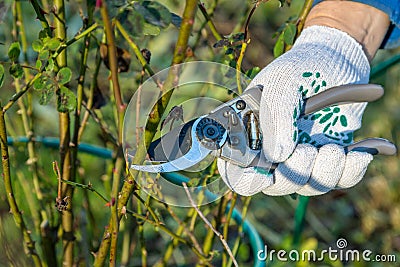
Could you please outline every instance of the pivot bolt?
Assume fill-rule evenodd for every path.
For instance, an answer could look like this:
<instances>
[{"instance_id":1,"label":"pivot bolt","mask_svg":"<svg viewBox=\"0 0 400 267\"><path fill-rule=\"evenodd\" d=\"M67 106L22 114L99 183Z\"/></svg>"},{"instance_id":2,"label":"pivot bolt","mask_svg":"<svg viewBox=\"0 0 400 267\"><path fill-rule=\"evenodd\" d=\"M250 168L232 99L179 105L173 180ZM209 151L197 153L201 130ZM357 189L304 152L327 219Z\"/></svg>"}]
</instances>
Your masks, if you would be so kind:
<instances>
[{"instance_id":1,"label":"pivot bolt","mask_svg":"<svg viewBox=\"0 0 400 267\"><path fill-rule=\"evenodd\" d=\"M236 103L236 107L238 110L242 110L246 108L246 102L242 100L238 100Z\"/></svg>"},{"instance_id":2,"label":"pivot bolt","mask_svg":"<svg viewBox=\"0 0 400 267\"><path fill-rule=\"evenodd\" d=\"M238 138L234 136L233 135L230 139L230 142L232 146L237 146L239 143L239 138Z\"/></svg>"}]
</instances>

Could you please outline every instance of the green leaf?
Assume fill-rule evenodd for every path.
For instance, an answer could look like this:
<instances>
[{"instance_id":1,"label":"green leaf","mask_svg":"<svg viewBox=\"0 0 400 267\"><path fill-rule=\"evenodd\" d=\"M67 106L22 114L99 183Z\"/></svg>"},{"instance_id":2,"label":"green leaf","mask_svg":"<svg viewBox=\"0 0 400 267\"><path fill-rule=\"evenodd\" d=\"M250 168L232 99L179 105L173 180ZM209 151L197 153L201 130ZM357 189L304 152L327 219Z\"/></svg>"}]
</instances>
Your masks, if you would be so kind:
<instances>
[{"instance_id":1,"label":"green leaf","mask_svg":"<svg viewBox=\"0 0 400 267\"><path fill-rule=\"evenodd\" d=\"M22 78L23 74L23 69L21 65L19 64L12 64L9 70L10 75L11 75L15 78L17 79Z\"/></svg>"},{"instance_id":2,"label":"green leaf","mask_svg":"<svg viewBox=\"0 0 400 267\"><path fill-rule=\"evenodd\" d=\"M74 110L76 106L77 101L75 96L73 92L68 89L67 87L63 86L62 85L59 89L57 105L57 110L60 112L69 112Z\"/></svg>"},{"instance_id":3,"label":"green leaf","mask_svg":"<svg viewBox=\"0 0 400 267\"><path fill-rule=\"evenodd\" d=\"M303 77L307 78L312 76L312 73L310 72L305 72L302 74L302 78Z\"/></svg>"},{"instance_id":4,"label":"green leaf","mask_svg":"<svg viewBox=\"0 0 400 267\"><path fill-rule=\"evenodd\" d=\"M59 84L61 84L63 85L67 83L71 80L72 74L72 72L70 68L66 67L62 68L58 71L56 78L58 80Z\"/></svg>"},{"instance_id":5,"label":"green leaf","mask_svg":"<svg viewBox=\"0 0 400 267\"><path fill-rule=\"evenodd\" d=\"M39 69L40 70L42 66L42 61L41 60L37 60L35 65L37 69Z\"/></svg>"},{"instance_id":6,"label":"green leaf","mask_svg":"<svg viewBox=\"0 0 400 267\"><path fill-rule=\"evenodd\" d=\"M49 58L47 62L47 64L45 68L47 72L52 72L54 68L55 64L54 65L54 60L51 58Z\"/></svg>"},{"instance_id":7,"label":"green leaf","mask_svg":"<svg viewBox=\"0 0 400 267\"><path fill-rule=\"evenodd\" d=\"M240 32L240 33L233 34L229 39L233 40L232 41L232 42L236 42L244 40L244 33Z\"/></svg>"},{"instance_id":8,"label":"green leaf","mask_svg":"<svg viewBox=\"0 0 400 267\"><path fill-rule=\"evenodd\" d=\"M143 1L141 2L134 2L133 5L134 9L138 12L144 17L145 21L156 26L158 26L164 28L168 27L172 20L172 16L169 10L163 5L158 2L152 1Z\"/></svg>"},{"instance_id":9,"label":"green leaf","mask_svg":"<svg viewBox=\"0 0 400 267\"><path fill-rule=\"evenodd\" d=\"M47 60L49 57L49 51L47 50L42 50L39 52L38 59L41 60Z\"/></svg>"},{"instance_id":10,"label":"green leaf","mask_svg":"<svg viewBox=\"0 0 400 267\"><path fill-rule=\"evenodd\" d=\"M144 32L144 19L142 15L137 12L133 11L129 13L128 25L129 23L128 29L130 29L130 33L134 36L141 37L139 36L143 36Z\"/></svg>"},{"instance_id":11,"label":"green leaf","mask_svg":"<svg viewBox=\"0 0 400 267\"><path fill-rule=\"evenodd\" d=\"M143 36L143 28L144 20L143 16L139 13L136 11L127 9L118 15L118 19L119 21L130 34L134 37L139 37Z\"/></svg>"},{"instance_id":12,"label":"green leaf","mask_svg":"<svg viewBox=\"0 0 400 267\"><path fill-rule=\"evenodd\" d=\"M261 70L261 68L256 66L257 67L254 67L250 69L246 72L246 76L247 76L251 79L253 79Z\"/></svg>"},{"instance_id":13,"label":"green leaf","mask_svg":"<svg viewBox=\"0 0 400 267\"><path fill-rule=\"evenodd\" d=\"M225 55L229 55L234 53L234 49L231 47L230 47L225 51Z\"/></svg>"},{"instance_id":14,"label":"green leaf","mask_svg":"<svg viewBox=\"0 0 400 267\"><path fill-rule=\"evenodd\" d=\"M160 34L160 28L151 24L147 23L144 23L143 28L143 34L145 35L152 36L156 36Z\"/></svg>"},{"instance_id":15,"label":"green leaf","mask_svg":"<svg viewBox=\"0 0 400 267\"><path fill-rule=\"evenodd\" d=\"M39 100L39 104L42 105L47 105L50 101L54 94L54 89L52 84L48 84L45 89L41 91L41 96Z\"/></svg>"},{"instance_id":16,"label":"green leaf","mask_svg":"<svg viewBox=\"0 0 400 267\"><path fill-rule=\"evenodd\" d=\"M175 27L179 29L181 25L182 22L182 18L176 14L175 13L171 13L171 22Z\"/></svg>"},{"instance_id":17,"label":"green leaf","mask_svg":"<svg viewBox=\"0 0 400 267\"><path fill-rule=\"evenodd\" d=\"M50 50L54 51L60 46L61 42L56 38L45 38L44 41L44 46Z\"/></svg>"},{"instance_id":18,"label":"green leaf","mask_svg":"<svg viewBox=\"0 0 400 267\"><path fill-rule=\"evenodd\" d=\"M42 76L41 76L33 82L33 88L36 90L41 90L45 87L47 79L46 77Z\"/></svg>"},{"instance_id":19,"label":"green leaf","mask_svg":"<svg viewBox=\"0 0 400 267\"><path fill-rule=\"evenodd\" d=\"M20 46L18 42L15 42L11 44L8 51L8 55L9 59L13 62L17 61L21 51Z\"/></svg>"},{"instance_id":20,"label":"green leaf","mask_svg":"<svg viewBox=\"0 0 400 267\"><path fill-rule=\"evenodd\" d=\"M273 51L274 57L278 57L283 54L284 50L284 33L280 34L276 43L275 44Z\"/></svg>"},{"instance_id":21,"label":"green leaf","mask_svg":"<svg viewBox=\"0 0 400 267\"><path fill-rule=\"evenodd\" d=\"M2 87L4 83L5 71L3 65L0 64L0 87Z\"/></svg>"},{"instance_id":22,"label":"green leaf","mask_svg":"<svg viewBox=\"0 0 400 267\"><path fill-rule=\"evenodd\" d=\"M48 34L47 30L44 29L40 31L38 36L41 40L46 38L49 37Z\"/></svg>"},{"instance_id":23,"label":"green leaf","mask_svg":"<svg viewBox=\"0 0 400 267\"><path fill-rule=\"evenodd\" d=\"M39 39L37 40L35 40L32 44L32 49L37 52L40 52L43 48L44 47L43 42Z\"/></svg>"},{"instance_id":24,"label":"green leaf","mask_svg":"<svg viewBox=\"0 0 400 267\"><path fill-rule=\"evenodd\" d=\"M294 39L296 35L296 30L297 32L296 25L294 24L288 24L284 32L284 40L285 44L290 45L292 45L294 41Z\"/></svg>"}]
</instances>

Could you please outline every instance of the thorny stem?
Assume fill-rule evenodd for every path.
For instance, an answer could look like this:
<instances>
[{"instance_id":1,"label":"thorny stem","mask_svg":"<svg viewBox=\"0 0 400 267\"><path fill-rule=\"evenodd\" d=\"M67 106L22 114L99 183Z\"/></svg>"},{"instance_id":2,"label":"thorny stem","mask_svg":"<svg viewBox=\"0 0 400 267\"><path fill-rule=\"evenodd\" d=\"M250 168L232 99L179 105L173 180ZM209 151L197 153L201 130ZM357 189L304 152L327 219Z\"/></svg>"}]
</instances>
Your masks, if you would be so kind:
<instances>
[{"instance_id":1,"label":"thorny stem","mask_svg":"<svg viewBox=\"0 0 400 267\"><path fill-rule=\"evenodd\" d=\"M39 3L35 0L30 0L31 3L34 9L37 16L37 20L38 18L42 26L47 32L48 36L52 36L52 34L50 26L47 20L44 15L47 13L40 7Z\"/></svg>"},{"instance_id":2,"label":"thorny stem","mask_svg":"<svg viewBox=\"0 0 400 267\"><path fill-rule=\"evenodd\" d=\"M227 202L227 198L223 197L219 203L218 208L217 214L216 216L211 223L212 226L213 224L213 228L209 227L209 230L206 235L203 242L203 250L206 255L210 255L210 253L214 244L216 235L213 229L219 229L221 224L221 222ZM202 262L199 262L196 266L200 267L204 264L206 263ZM198 212L195 214L200 216Z\"/></svg>"},{"instance_id":3,"label":"thorny stem","mask_svg":"<svg viewBox=\"0 0 400 267\"><path fill-rule=\"evenodd\" d=\"M117 246L117 241L119 225L118 211L119 191L119 183L125 162L123 157L122 146L123 122L126 106L123 101L118 78L118 70L117 53L113 30L108 13L107 6L102 0L98 1L100 8L100 13L104 24L104 28L107 42L108 54L108 58L111 74L112 87L114 94L114 98L116 102L118 138L118 148L113 175L112 197L113 199L111 209L111 217L109 225L111 240L110 258L109 262L110 266L116 266ZM123 206L126 206L127 202L125 202Z\"/></svg>"},{"instance_id":4,"label":"thorny stem","mask_svg":"<svg viewBox=\"0 0 400 267\"><path fill-rule=\"evenodd\" d=\"M92 80L90 84L89 91L87 98L88 98L86 105L86 106L83 104L86 109L85 113L81 122L81 125L78 134L78 140L81 140L81 138L91 113L96 114L92 111L94 96L95 89L97 86L97 79L101 64L101 59L97 50L96 59L96 65ZM113 137L115 145L117 143L115 138ZM111 132L109 136L112 136Z\"/></svg>"},{"instance_id":5,"label":"thorny stem","mask_svg":"<svg viewBox=\"0 0 400 267\"><path fill-rule=\"evenodd\" d=\"M12 107L14 103L18 101L18 99L24 95L29 89L32 85L41 75L40 73L39 73L35 75L22 89L11 97L8 102L2 109L4 113L10 108Z\"/></svg>"},{"instance_id":6,"label":"thorny stem","mask_svg":"<svg viewBox=\"0 0 400 267\"><path fill-rule=\"evenodd\" d=\"M295 41L300 35L302 30L303 30L306 18L308 15L312 7L313 1L314 0L306 0L301 11L300 12L298 19L296 23L297 27L296 31L296 35L294 39ZM292 48L292 45L288 45L284 47L286 52Z\"/></svg>"},{"instance_id":7,"label":"thorny stem","mask_svg":"<svg viewBox=\"0 0 400 267\"><path fill-rule=\"evenodd\" d=\"M3 178L8 202L10 206L10 209L15 221L17 227L21 230L27 251L26 250L27 255L30 255L36 267L42 266L40 258L35 249L35 243L31 237L30 232L27 228L25 223L23 219L21 211L20 211L15 198L11 179L10 168L9 155L7 141L7 134L5 120L4 116L5 116L3 109L0 106L0 140L2 159Z\"/></svg>"},{"instance_id":8,"label":"thorny stem","mask_svg":"<svg viewBox=\"0 0 400 267\"><path fill-rule=\"evenodd\" d=\"M122 125L123 115L126 107L123 101L119 83L118 74L118 67L116 46L114 38L114 34L112 24L111 26L111 21L108 14L107 6L103 0L99 0L100 6L100 11L104 24L104 28L106 36L108 52L108 58L110 67L111 75L111 79L114 93L114 97L116 102L118 115L122 114L122 116L118 116L118 127L119 137L118 139L121 144L122 140Z\"/></svg>"},{"instance_id":9,"label":"thorny stem","mask_svg":"<svg viewBox=\"0 0 400 267\"><path fill-rule=\"evenodd\" d=\"M48 219L42 204L43 196L39 184L39 180L37 158L33 140L32 139L34 136L32 120L31 115L32 117L32 108L30 100L27 107L21 98L17 100L20 110L25 134L29 141L27 144L27 147L29 159L29 164L32 171L32 178L33 184L38 201L39 199L40 210L32 210L33 213L37 213L40 221L35 223L39 226L42 219ZM15 4L16 32L18 31L18 36L20 37L22 45L22 49L25 63L28 63L27 53L28 45L25 32L23 19L22 12L21 2L16 0ZM25 82L29 84L30 78L30 73L28 69L24 67ZM17 93L21 91L19 79L15 79L15 87ZM49 256L52 254L55 255L49 251L45 254Z\"/></svg>"},{"instance_id":10,"label":"thorny stem","mask_svg":"<svg viewBox=\"0 0 400 267\"><path fill-rule=\"evenodd\" d=\"M241 95L243 91L243 89L241 85L242 84L241 77L241 67L242 63L247 47L250 42L250 39L246 40L242 43L242 45L241 49L236 65L236 82L238 87L238 91L239 95Z\"/></svg>"},{"instance_id":11,"label":"thorny stem","mask_svg":"<svg viewBox=\"0 0 400 267\"><path fill-rule=\"evenodd\" d=\"M209 26L210 30L214 37L217 41L222 40L223 38L219 33L214 24L210 16L202 3L199 3L198 6L202 14L205 18L208 26Z\"/></svg>"},{"instance_id":12,"label":"thorny stem","mask_svg":"<svg viewBox=\"0 0 400 267\"><path fill-rule=\"evenodd\" d=\"M166 266L168 262L172 255L175 248L178 244L179 241L174 239L172 240L171 240L166 249L162 258L162 259L158 260L160 261L153 266L157 267ZM184 230L185 226L184 224L180 224L176 230L177 231L175 231L178 236L181 236ZM187 216L188 219L195 215L195 209L192 208L192 209L188 211Z\"/></svg>"},{"instance_id":13,"label":"thorny stem","mask_svg":"<svg viewBox=\"0 0 400 267\"><path fill-rule=\"evenodd\" d=\"M246 217L249 205L250 205L251 197L245 197L242 210L242 221L238 229L238 235L236 239L233 247L232 252L234 256L237 254L241 240L241 236L243 232L243 224L245 217ZM236 266L234 262L231 259L233 258L230 258L227 265L229 267L233 264L232 263Z\"/></svg>"},{"instance_id":14,"label":"thorny stem","mask_svg":"<svg viewBox=\"0 0 400 267\"><path fill-rule=\"evenodd\" d=\"M197 7L197 0L187 0L180 29L176 46L174 52L174 56L172 62L173 65L183 62L188 41L191 31ZM154 112L152 118L149 119L150 127L146 127L145 133L143 137L144 139L144 143L149 144L153 138L155 134L163 113L163 107L165 108L171 96L172 91L168 91L171 93L164 95L158 109ZM135 187L135 185L133 181L139 173L138 171L131 171L128 179L124 183L119 195L118 202L118 219L121 219L121 210L127 203ZM103 266L108 251L111 243L109 238L103 238L98 251L94 265L97 266ZM137 148L134 160L139 164L144 160L147 149L142 145ZM165 88L173 88L173 83L176 78L177 71L176 69L168 74L168 78L164 84ZM110 236L110 229L107 229L104 235L104 237Z\"/></svg>"},{"instance_id":15,"label":"thorny stem","mask_svg":"<svg viewBox=\"0 0 400 267\"><path fill-rule=\"evenodd\" d=\"M237 193L233 193L232 200L231 198L230 206L223 229L223 235L225 240L228 240L228 233L230 221L231 221L233 212L236 204L237 198L238 197ZM225 252L222 256L223 263L222 266L226 266L227 260Z\"/></svg>"},{"instance_id":16,"label":"thorny stem","mask_svg":"<svg viewBox=\"0 0 400 267\"><path fill-rule=\"evenodd\" d=\"M147 266L147 252L145 240L144 235L144 222L146 221L139 221L137 222L138 226L138 231L140 247L141 259L141 266L143 267ZM143 212L141 204L140 204L138 205L137 206L137 211L139 214L143 214ZM144 206L149 206L150 196L148 196L146 202L142 204L146 205Z\"/></svg>"},{"instance_id":17,"label":"thorny stem","mask_svg":"<svg viewBox=\"0 0 400 267\"><path fill-rule=\"evenodd\" d=\"M181 221L175 213L171 208L170 206L165 203L164 204L164 205L171 216L181 227L182 224L184 232L188 235L192 242L194 246L198 251L202 251L201 247L200 247L199 243L196 238L190 230L190 229L187 228L185 223Z\"/></svg>"},{"instance_id":18,"label":"thorny stem","mask_svg":"<svg viewBox=\"0 0 400 267\"><path fill-rule=\"evenodd\" d=\"M192 249L192 250L201 260L209 261L210 259L205 258L205 256L194 246L187 240L183 238L177 233L175 233L164 225L163 222L159 221L157 217L154 212L150 206L146 206L150 215L154 218L151 221L148 217L132 211L128 209L125 209L126 214L128 214L134 217L138 220L144 221L158 228L170 236L174 240L178 241ZM62 182L72 186L81 188L93 192L98 196L106 203L111 203L111 201L107 199L104 195L94 188L91 184L87 184L87 185L65 180L62 180ZM144 206L146 202L138 196L136 196L141 202Z\"/></svg>"},{"instance_id":19,"label":"thorny stem","mask_svg":"<svg viewBox=\"0 0 400 267\"><path fill-rule=\"evenodd\" d=\"M238 266L238 264L232 253L232 252L222 234L215 229L212 225L207 219L197 206L193 200L186 184L187 183L183 183L183 186L185 190L187 196L192 206L197 212L198 214L201 218L206 224L215 234L216 236L220 238L220 240L235 266Z\"/></svg>"},{"instance_id":20,"label":"thorny stem","mask_svg":"<svg viewBox=\"0 0 400 267\"><path fill-rule=\"evenodd\" d=\"M81 58L77 90L77 103L74 115L75 120L74 123L74 131L72 141L72 148L71 146L72 154L72 168L71 172L72 176L72 180L76 180L77 164L77 154L79 141L80 119L83 97L83 93L87 62L89 51L90 39L90 35L86 35L84 39L83 46L83 50Z\"/></svg>"},{"instance_id":21,"label":"thorny stem","mask_svg":"<svg viewBox=\"0 0 400 267\"><path fill-rule=\"evenodd\" d=\"M93 120L97 123L101 130L103 134L107 137L107 141L108 141L116 147L118 147L118 143L117 139L113 134L108 127L101 119L94 110L91 109L92 104L88 103L89 104L85 104L84 101L82 104L86 111L84 119L84 120L81 121L83 122L88 120L89 116L91 116ZM90 96L88 96L92 99L94 97ZM82 127L84 125L82 122ZM93 94L91 93L90 93L91 95ZM87 113L87 118L86 116Z\"/></svg>"},{"instance_id":22,"label":"thorny stem","mask_svg":"<svg viewBox=\"0 0 400 267\"><path fill-rule=\"evenodd\" d=\"M63 180L71 180L71 153L69 144L70 140L70 116L68 112L59 112L60 152L60 164L61 176ZM74 236L72 202L69 200L67 209L62 212L63 245L63 266L72 266L74 262L74 256L73 254L75 237ZM65 8L64 0L54 0L54 4L55 10L54 15L55 37L63 41L66 39ZM59 68L67 66L67 57L66 50L63 50L56 58ZM73 188L65 183L63 186L63 198L66 197L72 200ZM59 89L57 91L58 101L61 101Z\"/></svg>"},{"instance_id":23,"label":"thorny stem","mask_svg":"<svg viewBox=\"0 0 400 267\"><path fill-rule=\"evenodd\" d=\"M130 37L128 33L118 20L115 20L115 25L129 45L132 49L142 66L147 72L150 75L148 76L153 76L155 73L147 62L147 61L143 56L138 46Z\"/></svg>"}]
</instances>

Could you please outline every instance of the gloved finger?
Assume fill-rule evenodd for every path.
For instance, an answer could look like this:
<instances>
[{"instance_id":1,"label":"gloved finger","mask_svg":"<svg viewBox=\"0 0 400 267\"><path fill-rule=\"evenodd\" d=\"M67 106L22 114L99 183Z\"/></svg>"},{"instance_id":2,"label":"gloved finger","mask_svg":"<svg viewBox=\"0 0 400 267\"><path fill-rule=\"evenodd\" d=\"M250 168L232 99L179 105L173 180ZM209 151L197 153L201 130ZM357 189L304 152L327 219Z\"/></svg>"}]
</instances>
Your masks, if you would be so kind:
<instances>
[{"instance_id":1,"label":"gloved finger","mask_svg":"<svg viewBox=\"0 0 400 267\"><path fill-rule=\"evenodd\" d=\"M343 147L335 144L328 144L321 147L316 158L312 172L309 181L301 189L297 191L298 194L307 196L323 194L335 188L337 184L342 176L345 164L346 158L345 152Z\"/></svg>"},{"instance_id":2,"label":"gloved finger","mask_svg":"<svg viewBox=\"0 0 400 267\"><path fill-rule=\"evenodd\" d=\"M286 65L280 62L278 58L254 78L251 85L262 84L264 87L260 104L260 126L263 133L263 151L268 161L275 162L283 162L291 155L295 148L298 136L297 125L297 120L300 114L300 108L302 96L298 89L297 84L287 81L288 77L281 73L288 73ZM276 86L284 84L286 88L283 91L281 86Z\"/></svg>"},{"instance_id":3,"label":"gloved finger","mask_svg":"<svg viewBox=\"0 0 400 267\"><path fill-rule=\"evenodd\" d=\"M373 157L371 154L365 152L351 151L347 153L347 154L343 172L342 176L339 181L337 185L338 188L348 188L352 187L361 181L365 173L370 162L372 161Z\"/></svg>"},{"instance_id":4,"label":"gloved finger","mask_svg":"<svg viewBox=\"0 0 400 267\"><path fill-rule=\"evenodd\" d=\"M315 160L317 156L318 152L317 148L309 144L299 144L293 153L285 162L281 163L277 167L274 172L274 184L268 187L262 191L264 194L277 196L280 195L286 195L294 193L304 186L308 181L311 175Z\"/></svg>"},{"instance_id":5,"label":"gloved finger","mask_svg":"<svg viewBox=\"0 0 400 267\"><path fill-rule=\"evenodd\" d=\"M233 191L243 196L250 196L262 191L265 188L269 186L273 183L273 176L266 171L255 167L250 167L246 168L240 167L230 162L219 159L217 161L218 170L223 180L228 187Z\"/></svg>"}]
</instances>

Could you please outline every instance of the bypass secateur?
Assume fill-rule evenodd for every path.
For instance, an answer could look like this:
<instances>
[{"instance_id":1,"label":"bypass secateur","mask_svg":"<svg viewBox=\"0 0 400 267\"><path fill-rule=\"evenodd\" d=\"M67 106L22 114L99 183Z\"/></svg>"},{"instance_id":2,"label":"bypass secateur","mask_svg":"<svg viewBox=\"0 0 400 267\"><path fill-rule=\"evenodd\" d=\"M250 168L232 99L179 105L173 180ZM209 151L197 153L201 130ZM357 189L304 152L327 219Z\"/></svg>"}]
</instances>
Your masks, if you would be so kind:
<instances>
[{"instance_id":1,"label":"bypass secateur","mask_svg":"<svg viewBox=\"0 0 400 267\"><path fill-rule=\"evenodd\" d=\"M208 114L204 115L178 126L151 143L147 153L151 160L141 165L131 164L131 168L145 172L158 173L173 172L186 170L204 160L207 156L212 155L233 163L242 167L248 167L252 166L266 169L272 173L278 164L269 162L263 157L262 146L262 139L269 136L263 136L260 128L258 115L260 107L260 102L263 86L258 85L248 89L241 95L221 105ZM370 84L359 84L355 85L345 85L334 87L304 100L302 105L301 116L308 115L329 106L347 103L362 102L369 102L379 99L383 94L383 89L380 85ZM396 147L389 141L379 138L368 138L346 147L346 151L357 150L375 154L392 155L396 153Z\"/></svg>"}]
</instances>

